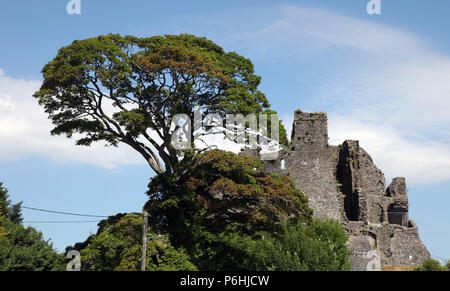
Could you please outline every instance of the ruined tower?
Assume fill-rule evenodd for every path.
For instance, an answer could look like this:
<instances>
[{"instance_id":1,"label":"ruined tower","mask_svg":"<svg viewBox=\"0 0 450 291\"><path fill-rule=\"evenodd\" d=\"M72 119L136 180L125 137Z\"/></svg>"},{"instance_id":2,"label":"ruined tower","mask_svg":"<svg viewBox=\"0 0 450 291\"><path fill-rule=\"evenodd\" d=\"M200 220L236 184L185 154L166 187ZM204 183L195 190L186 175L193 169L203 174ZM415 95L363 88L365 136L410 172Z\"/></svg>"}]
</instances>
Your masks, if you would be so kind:
<instances>
[{"instance_id":1,"label":"ruined tower","mask_svg":"<svg viewBox=\"0 0 450 291\"><path fill-rule=\"evenodd\" d=\"M294 119L290 148L281 152L276 160L264 161L264 170L289 176L300 190L308 196L310 207L314 209L314 217L321 219L335 219L343 224L349 237L347 244L352 253L351 260L352 270L358 270L379 269L382 265L391 266L411 266L420 265L422 261L429 258L429 253L420 240L417 227L408 216L408 201L405 178L394 178L391 184L386 188L384 173L376 167L372 159L366 151L360 147L358 141L346 140L342 145L332 146L328 144L328 138L327 117L326 113L307 113L297 110ZM258 156L257 151L247 150L240 153Z\"/></svg>"}]
</instances>

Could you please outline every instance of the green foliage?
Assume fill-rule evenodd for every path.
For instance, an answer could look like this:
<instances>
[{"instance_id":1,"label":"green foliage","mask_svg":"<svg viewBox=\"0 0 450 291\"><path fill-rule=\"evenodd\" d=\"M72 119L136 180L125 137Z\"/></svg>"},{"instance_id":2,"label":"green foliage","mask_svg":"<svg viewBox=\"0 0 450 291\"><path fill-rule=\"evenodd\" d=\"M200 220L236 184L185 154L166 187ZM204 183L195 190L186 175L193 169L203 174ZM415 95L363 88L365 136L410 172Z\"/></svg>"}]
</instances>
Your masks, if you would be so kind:
<instances>
[{"instance_id":1,"label":"green foliage","mask_svg":"<svg viewBox=\"0 0 450 291\"><path fill-rule=\"evenodd\" d=\"M110 218L101 222L97 234L92 236L83 244L76 245L75 248L81 251L82 270L101 271L137 271L141 268L142 234L143 223L141 215L137 214L122 214ZM189 261L187 256L182 249L176 249L170 245L166 236L159 236L155 233L149 233L149 239L147 252L148 256L148 262L147 269L155 271L158 270L170 271L189 270L196 270L196 267Z\"/></svg>"},{"instance_id":2,"label":"green foliage","mask_svg":"<svg viewBox=\"0 0 450 291\"><path fill-rule=\"evenodd\" d=\"M26 228L19 224L16 224L8 220L1 222L1 227L3 227L7 233L6 237L0 239L0 271L60 271L65 270L65 256L56 253L51 244L43 239L42 233L31 227Z\"/></svg>"},{"instance_id":3,"label":"green foliage","mask_svg":"<svg viewBox=\"0 0 450 291\"><path fill-rule=\"evenodd\" d=\"M21 223L22 221L20 203L12 205L7 191L0 182L0 271L48 271L65 270L65 257L54 250L51 243L43 239L42 233L31 227L24 227Z\"/></svg>"},{"instance_id":4,"label":"green foliage","mask_svg":"<svg viewBox=\"0 0 450 291\"><path fill-rule=\"evenodd\" d=\"M330 271L349 270L350 266L348 260L349 252L346 246L347 237L344 229L341 224L335 221L324 221L315 220L311 223L283 224L283 231L275 235L266 233L261 233L258 239L248 236L242 236L236 233L231 233L224 236L222 235L220 239L226 251L216 253L214 257L214 262L219 262L219 269L231 270L278 271L304 271L308 270L323 271Z\"/></svg>"},{"instance_id":5,"label":"green foliage","mask_svg":"<svg viewBox=\"0 0 450 291\"><path fill-rule=\"evenodd\" d=\"M150 200L146 205L155 228L163 229L170 233L170 238L174 245L185 247L195 265L202 270L349 270L348 257L349 253L345 244L347 239L343 227L337 222L326 222L312 221L312 210L307 206L308 201L305 195L295 188L294 183L287 177L274 174L265 174L261 172L262 166L258 160L248 156L238 156L233 153L216 150L205 152L200 156L195 167L189 169L189 179L179 180L161 175L154 178L149 185Z\"/></svg>"},{"instance_id":6,"label":"green foliage","mask_svg":"<svg viewBox=\"0 0 450 291\"><path fill-rule=\"evenodd\" d=\"M9 197L7 189L3 187L3 183L1 181L0 183L0 214L2 214L7 217L6 218L10 220L14 223L20 223L22 222L21 211L21 202L16 204L11 204L11 202L8 197Z\"/></svg>"},{"instance_id":7,"label":"green foliage","mask_svg":"<svg viewBox=\"0 0 450 291\"><path fill-rule=\"evenodd\" d=\"M284 147L289 147L289 143L290 144L287 136L287 132L282 122L282 120L279 120L279 143ZM267 123L268 129L268 136L270 136L271 132L271 114L277 114L277 112L273 110L269 109L265 109L263 113L267 115L268 125Z\"/></svg>"},{"instance_id":8,"label":"green foliage","mask_svg":"<svg viewBox=\"0 0 450 291\"><path fill-rule=\"evenodd\" d=\"M349 252L345 245L347 238L342 225L334 221L319 221L315 220L310 223L281 223L281 229L278 233L260 232L256 233L252 236L241 233L230 227L221 232L204 232L201 236L201 243L197 244L196 253L189 255L182 249L171 246L168 235L159 235L155 232L150 233L147 252L148 258L147 270L152 271L164 271L197 270L196 266L190 262L197 261L200 270L227 270L231 271L244 270L266 271L264 270L283 271L316 270L349 270L348 258ZM141 251L142 217L138 214L117 215L109 224L105 221L97 234L90 237L81 248L82 270L103 271L135 271L140 269L141 261Z\"/></svg>"},{"instance_id":9,"label":"green foliage","mask_svg":"<svg viewBox=\"0 0 450 291\"><path fill-rule=\"evenodd\" d=\"M149 214L150 232L147 252L148 256L147 270L201 270L205 271L230 270L349 270L348 260L349 252L346 246L347 237L343 228L338 222L312 220L312 211L308 206L306 196L296 189L292 181L286 176L261 173L262 165L260 161L248 156L238 156L230 152L212 150L197 156L195 165L188 167L182 164L176 173L188 171L189 175L158 175L150 181L148 194L151 200L145 205ZM100 222L97 234L90 237L84 243L75 245L75 249L81 250L82 270L139 270L141 263L141 249L142 219L140 214L120 214ZM195 154L186 150L185 155Z\"/></svg>"},{"instance_id":10,"label":"green foliage","mask_svg":"<svg viewBox=\"0 0 450 291\"><path fill-rule=\"evenodd\" d=\"M422 262L422 266L415 268L414 271L449 271L450 269L446 266L442 266L440 262L436 260L430 259Z\"/></svg>"},{"instance_id":11,"label":"green foliage","mask_svg":"<svg viewBox=\"0 0 450 291\"><path fill-rule=\"evenodd\" d=\"M0 239L5 238L7 235L8 234L5 229L3 225L4 222L7 218L4 216L2 211L0 209Z\"/></svg>"},{"instance_id":12,"label":"green foliage","mask_svg":"<svg viewBox=\"0 0 450 291\"><path fill-rule=\"evenodd\" d=\"M167 243L159 243L159 245L157 241L152 243L150 247L154 249L149 255L151 260L147 265L149 271L198 271L197 267L190 262L190 257L183 251L175 248L171 246L167 246Z\"/></svg>"},{"instance_id":13,"label":"green foliage","mask_svg":"<svg viewBox=\"0 0 450 291\"><path fill-rule=\"evenodd\" d=\"M35 92L34 96L45 109L54 125L52 134L59 135L63 134L70 138L75 134L81 134L82 138L77 141L77 145L89 145L93 142L102 141L114 146L121 142L126 143L141 154L156 173L171 172L178 164L177 152L170 145L171 138L170 123L172 117L179 113L187 114L194 121L194 109L200 106L206 114L212 112L222 115L240 113L244 115L261 112L270 105L265 95L258 88L262 79L255 74L252 62L234 52L226 52L219 46L208 39L185 34L158 36L143 38L110 34L109 35L74 41L71 45L61 48L55 58L42 69L44 80L39 91ZM146 132L153 129L164 143L160 143ZM114 106L116 114L108 115L105 107L110 105ZM286 142L284 127L281 131L282 143Z\"/></svg>"},{"instance_id":14,"label":"green foliage","mask_svg":"<svg viewBox=\"0 0 450 291\"><path fill-rule=\"evenodd\" d=\"M190 174L180 177L164 175L157 176L150 181L148 193L150 199L146 206L152 221L156 227L166 229L173 235L175 240L186 242L201 233L200 227L210 232L219 232L229 227L243 233L252 234L258 231L276 231L279 222L289 221L310 221L313 212L307 205L308 201L306 196L298 190L288 177L274 174L265 174L261 172L262 164L257 159L247 156L239 156L233 153L219 150L213 150L200 155L195 166L183 171Z\"/></svg>"}]
</instances>

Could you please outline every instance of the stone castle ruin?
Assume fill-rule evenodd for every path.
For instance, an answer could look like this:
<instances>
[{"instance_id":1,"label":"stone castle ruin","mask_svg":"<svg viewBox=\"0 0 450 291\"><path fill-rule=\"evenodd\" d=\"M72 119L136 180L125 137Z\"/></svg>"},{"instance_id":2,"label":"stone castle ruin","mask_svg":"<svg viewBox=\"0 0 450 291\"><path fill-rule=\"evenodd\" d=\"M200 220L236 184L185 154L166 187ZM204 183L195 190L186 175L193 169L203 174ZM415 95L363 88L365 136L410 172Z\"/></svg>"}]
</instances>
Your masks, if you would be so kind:
<instances>
[{"instance_id":1,"label":"stone castle ruin","mask_svg":"<svg viewBox=\"0 0 450 291\"><path fill-rule=\"evenodd\" d=\"M265 160L259 154L258 150L245 149L240 153L262 158L264 165L264 171L287 175L293 180L297 187L309 197L309 204L314 210L314 217L321 219L335 219L343 224L349 237L347 244L352 254L350 261L353 270L366 270L379 269L383 266L405 267L419 265L424 260L430 258L430 254L420 239L417 226L408 216L408 201L405 178L395 178L387 188L383 172L376 167L372 159L366 151L360 147L358 141L346 140L342 145L334 146L328 144L328 136L327 117L326 113L307 113L297 110L295 114L290 148L281 152L275 160Z\"/></svg>"}]
</instances>

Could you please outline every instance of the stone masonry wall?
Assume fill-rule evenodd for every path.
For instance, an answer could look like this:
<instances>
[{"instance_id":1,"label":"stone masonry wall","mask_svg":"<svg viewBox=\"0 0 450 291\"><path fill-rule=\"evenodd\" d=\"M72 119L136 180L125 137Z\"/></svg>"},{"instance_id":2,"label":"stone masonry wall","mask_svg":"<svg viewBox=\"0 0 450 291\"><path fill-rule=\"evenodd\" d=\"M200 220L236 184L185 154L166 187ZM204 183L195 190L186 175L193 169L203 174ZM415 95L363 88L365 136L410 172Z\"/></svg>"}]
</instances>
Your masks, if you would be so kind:
<instances>
[{"instance_id":1,"label":"stone masonry wall","mask_svg":"<svg viewBox=\"0 0 450 291\"><path fill-rule=\"evenodd\" d=\"M328 141L327 115L323 113L307 113L297 110L294 117L294 122L291 137L291 147L281 152L276 160L264 161L265 171L288 175L294 182L298 188L308 196L310 205L314 210L314 217L321 219L335 219L343 224L349 237L347 244L352 253L351 260L352 270L375 270L384 265L395 266L409 266L420 265L422 261L429 258L429 253L421 241L418 232L418 228L408 216L408 201L405 178L394 178L392 183L386 189L385 176L375 165L372 159L366 151L360 147L358 141L347 140L340 146L329 146ZM259 157L258 150L245 150L241 153Z\"/></svg>"}]
</instances>

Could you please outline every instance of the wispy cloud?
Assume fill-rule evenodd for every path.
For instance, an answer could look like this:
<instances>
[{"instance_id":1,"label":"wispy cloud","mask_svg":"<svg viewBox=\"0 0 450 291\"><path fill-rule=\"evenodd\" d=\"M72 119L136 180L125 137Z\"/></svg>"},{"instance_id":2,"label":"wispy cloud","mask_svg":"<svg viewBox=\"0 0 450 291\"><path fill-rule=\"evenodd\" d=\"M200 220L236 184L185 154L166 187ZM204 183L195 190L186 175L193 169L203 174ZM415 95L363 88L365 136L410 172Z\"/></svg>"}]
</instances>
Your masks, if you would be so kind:
<instances>
[{"instance_id":1,"label":"wispy cloud","mask_svg":"<svg viewBox=\"0 0 450 291\"><path fill-rule=\"evenodd\" d=\"M273 23L252 35L259 47L265 47L276 46L281 47L287 44L296 48L296 52L300 50L328 51L331 46L340 46L371 54L379 55L384 58L389 55L395 55L397 52L407 50L411 52L421 52L426 49L423 41L413 35L399 29L337 14L332 12L322 10L292 6L281 6L279 10L281 17Z\"/></svg>"},{"instance_id":2,"label":"wispy cloud","mask_svg":"<svg viewBox=\"0 0 450 291\"><path fill-rule=\"evenodd\" d=\"M441 182L450 180L450 115L448 111L450 104L450 56L436 52L425 42L413 34L397 28L341 15L328 11L292 6L284 6L279 9L278 19L260 28L252 34L246 33L245 37L261 57L271 58L275 57L282 61L303 61L306 57L330 64L327 72L315 86L314 93L306 102L310 108L327 111L330 116L330 138L336 143L348 139L359 139L364 147L375 156L375 161L390 177L404 175L413 183ZM283 118L289 122L292 118L288 115Z\"/></svg>"},{"instance_id":3,"label":"wispy cloud","mask_svg":"<svg viewBox=\"0 0 450 291\"><path fill-rule=\"evenodd\" d=\"M339 144L348 139L360 140L360 144L363 148L367 149L377 165L386 173L387 183L392 178L396 176L404 176L413 184L420 184L438 182L448 180L450 176L450 149L447 144L434 141L431 139L423 139L419 141L406 138L402 135L400 131L392 127L380 125L359 121L353 118L336 115L329 115L330 143L335 145Z\"/></svg>"}]
</instances>

